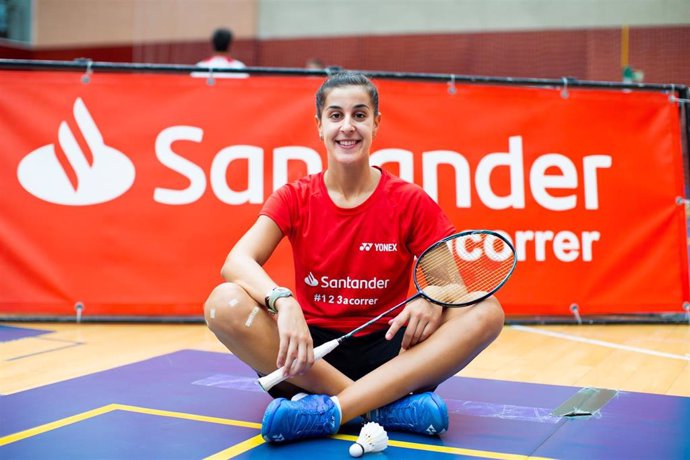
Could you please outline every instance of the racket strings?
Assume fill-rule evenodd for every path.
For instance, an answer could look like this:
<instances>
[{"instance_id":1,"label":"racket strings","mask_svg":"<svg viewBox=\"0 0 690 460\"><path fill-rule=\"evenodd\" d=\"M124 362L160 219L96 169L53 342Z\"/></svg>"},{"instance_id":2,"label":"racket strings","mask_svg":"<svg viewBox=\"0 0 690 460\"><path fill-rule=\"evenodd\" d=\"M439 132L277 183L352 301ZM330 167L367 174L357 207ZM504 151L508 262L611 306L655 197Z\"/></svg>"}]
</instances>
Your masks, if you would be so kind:
<instances>
[{"instance_id":1,"label":"racket strings","mask_svg":"<svg viewBox=\"0 0 690 460\"><path fill-rule=\"evenodd\" d=\"M514 252L503 241L493 236L479 235L465 235L450 240L427 252L420 258L415 270L415 279L418 287L428 297L441 303L450 304L461 304L471 302L499 288L512 271L514 263Z\"/></svg>"}]
</instances>

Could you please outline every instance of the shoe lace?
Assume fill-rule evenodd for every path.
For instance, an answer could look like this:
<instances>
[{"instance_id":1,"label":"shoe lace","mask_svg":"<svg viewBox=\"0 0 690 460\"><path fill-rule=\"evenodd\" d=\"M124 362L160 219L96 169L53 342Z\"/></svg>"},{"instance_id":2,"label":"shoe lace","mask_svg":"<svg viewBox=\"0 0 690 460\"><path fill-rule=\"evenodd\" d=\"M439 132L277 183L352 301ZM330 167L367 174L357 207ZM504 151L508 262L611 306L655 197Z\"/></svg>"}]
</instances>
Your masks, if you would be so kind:
<instances>
[{"instance_id":1,"label":"shoe lace","mask_svg":"<svg viewBox=\"0 0 690 460\"><path fill-rule=\"evenodd\" d=\"M295 431L303 435L318 434L331 431L335 421L334 416L322 408L302 412L296 415L294 423L295 423Z\"/></svg>"},{"instance_id":2,"label":"shoe lace","mask_svg":"<svg viewBox=\"0 0 690 460\"><path fill-rule=\"evenodd\" d=\"M377 419L384 427L388 426L392 427L401 426L414 427L418 417L417 405L408 401L399 401L399 402L377 411Z\"/></svg>"}]
</instances>

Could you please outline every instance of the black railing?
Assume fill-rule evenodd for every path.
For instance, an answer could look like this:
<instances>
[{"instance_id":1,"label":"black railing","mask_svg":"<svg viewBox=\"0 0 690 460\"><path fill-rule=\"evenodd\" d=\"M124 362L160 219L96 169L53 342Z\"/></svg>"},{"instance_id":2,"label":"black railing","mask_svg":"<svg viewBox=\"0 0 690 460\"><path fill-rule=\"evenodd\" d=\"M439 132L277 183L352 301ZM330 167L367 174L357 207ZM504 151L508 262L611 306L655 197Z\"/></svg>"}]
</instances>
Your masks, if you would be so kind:
<instances>
[{"instance_id":1,"label":"black railing","mask_svg":"<svg viewBox=\"0 0 690 460\"><path fill-rule=\"evenodd\" d=\"M553 87L573 87L619 89L668 92L678 98L684 100L688 100L687 85L669 84L635 83L580 80L573 77L551 78L523 78L449 74L356 70L374 78L435 81L442 81L450 83L463 83L532 86ZM46 69L81 70L86 72L107 71L168 73L188 73L208 70L195 65L169 64L102 62L82 58L71 61L16 59L0 59L0 69ZM249 67L240 69L220 68L210 68L212 74L229 73L245 73L263 75L326 76L343 68L337 67L329 67L322 70L281 67Z\"/></svg>"}]
</instances>

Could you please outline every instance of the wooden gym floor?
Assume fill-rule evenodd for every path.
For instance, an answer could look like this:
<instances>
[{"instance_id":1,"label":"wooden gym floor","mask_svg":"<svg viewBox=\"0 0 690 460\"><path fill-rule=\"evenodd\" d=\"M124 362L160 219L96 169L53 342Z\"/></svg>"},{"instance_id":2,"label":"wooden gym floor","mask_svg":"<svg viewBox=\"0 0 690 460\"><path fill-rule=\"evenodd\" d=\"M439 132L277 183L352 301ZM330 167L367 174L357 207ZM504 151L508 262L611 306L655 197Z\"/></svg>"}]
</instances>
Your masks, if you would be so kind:
<instances>
[{"instance_id":1,"label":"wooden gym floor","mask_svg":"<svg viewBox=\"0 0 690 460\"><path fill-rule=\"evenodd\" d=\"M506 326L497 340L459 375L463 376L520 382L600 388L690 397L690 324L667 325ZM45 334L0 343L0 394L5 395L89 374L184 349L221 352L227 352L203 324L1 323L6 325L51 331Z\"/></svg>"}]
</instances>

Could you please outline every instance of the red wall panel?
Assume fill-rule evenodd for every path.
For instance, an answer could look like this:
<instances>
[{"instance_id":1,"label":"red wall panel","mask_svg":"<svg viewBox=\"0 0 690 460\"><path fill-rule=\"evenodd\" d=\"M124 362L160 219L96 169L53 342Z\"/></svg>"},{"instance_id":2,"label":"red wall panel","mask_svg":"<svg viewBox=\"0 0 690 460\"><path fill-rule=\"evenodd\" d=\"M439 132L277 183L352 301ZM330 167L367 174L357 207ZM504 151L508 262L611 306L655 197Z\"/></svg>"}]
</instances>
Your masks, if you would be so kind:
<instances>
[{"instance_id":1,"label":"red wall panel","mask_svg":"<svg viewBox=\"0 0 690 460\"><path fill-rule=\"evenodd\" d=\"M220 79L213 85L185 75L94 74L86 85L78 72L0 72L0 136L3 140L0 175L0 313L72 315L75 302L82 301L89 315L199 315L206 295L220 281L219 270L230 247L253 222L265 198L285 179L292 180L307 172L304 160L285 161L285 147L297 149L298 157L324 163L324 154L313 123L313 96L321 81L320 77ZM570 304L577 303L582 314L598 314L679 311L689 299L685 215L676 199L684 194L678 106L663 93L570 89L567 98L557 89L461 86L451 95L445 83L379 81L383 119L371 160L423 186L444 208L458 228L485 228L503 230L518 246L519 267L499 296L509 315L569 314ZM293 284L289 249L285 244L267 267L278 283ZM386 149L398 149L398 153L386 158Z\"/></svg>"}]
</instances>

